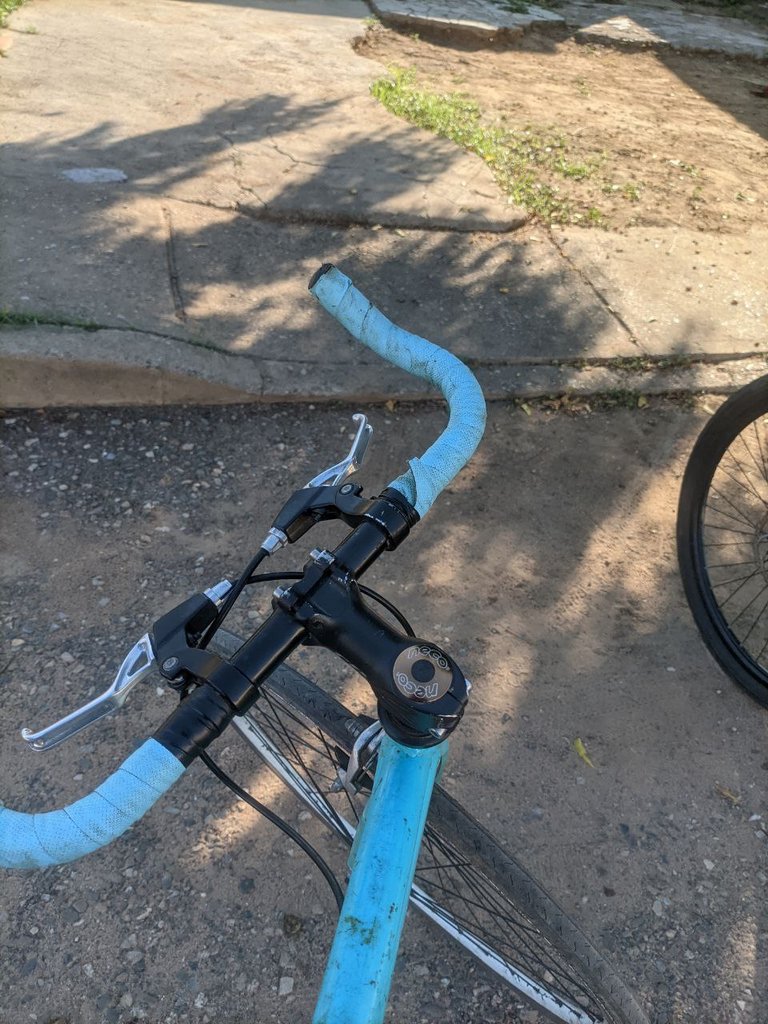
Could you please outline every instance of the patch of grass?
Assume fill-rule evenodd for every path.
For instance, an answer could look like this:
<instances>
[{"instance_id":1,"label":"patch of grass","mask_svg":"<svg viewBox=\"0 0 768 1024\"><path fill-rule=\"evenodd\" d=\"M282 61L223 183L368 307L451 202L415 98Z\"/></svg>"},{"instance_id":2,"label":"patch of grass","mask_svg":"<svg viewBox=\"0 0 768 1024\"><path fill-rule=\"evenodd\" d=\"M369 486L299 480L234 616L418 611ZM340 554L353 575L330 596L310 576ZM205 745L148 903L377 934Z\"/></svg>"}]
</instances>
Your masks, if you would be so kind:
<instances>
[{"instance_id":1,"label":"patch of grass","mask_svg":"<svg viewBox=\"0 0 768 1024\"><path fill-rule=\"evenodd\" d=\"M644 410L650 407L652 399L668 399L689 401L691 396L674 393L652 396L628 390L615 389L610 391L593 393L584 395L568 393L512 400L512 408L521 410L528 417L535 411L549 414L562 413L573 416L589 415L594 412L622 409L637 410Z\"/></svg>"},{"instance_id":2,"label":"patch of grass","mask_svg":"<svg viewBox=\"0 0 768 1024\"><path fill-rule=\"evenodd\" d=\"M518 204L548 223L565 223L586 218L590 223L602 223L602 213L593 206L583 215L575 214L567 197L560 194L558 186L541 181L542 174L580 181L593 175L600 165L601 157L573 160L563 136L554 130L529 126L519 129L484 122L479 105L472 98L460 93L439 94L417 87L414 70L392 67L389 75L374 81L371 92L391 113L445 138L478 155L489 165L502 189Z\"/></svg>"},{"instance_id":3,"label":"patch of grass","mask_svg":"<svg viewBox=\"0 0 768 1024\"><path fill-rule=\"evenodd\" d=\"M680 353L662 357L647 356L616 357L610 360L610 367L626 372L645 372L657 370L669 370L677 368L688 368L700 361L695 354L687 353Z\"/></svg>"},{"instance_id":4,"label":"patch of grass","mask_svg":"<svg viewBox=\"0 0 768 1024\"><path fill-rule=\"evenodd\" d=\"M588 97L591 95L589 87L585 79L581 77L577 77L573 83L576 90L582 97Z\"/></svg>"},{"instance_id":5,"label":"patch of grass","mask_svg":"<svg viewBox=\"0 0 768 1024\"><path fill-rule=\"evenodd\" d=\"M637 183L631 182L626 182L622 184L614 182L606 181L602 186L602 192L606 195L620 195L629 202L638 202L641 197L641 187Z\"/></svg>"},{"instance_id":6,"label":"patch of grass","mask_svg":"<svg viewBox=\"0 0 768 1024\"><path fill-rule=\"evenodd\" d=\"M693 165L677 159L669 159L665 162L672 167L678 169L694 178L698 178L700 175L700 169Z\"/></svg>"},{"instance_id":7,"label":"patch of grass","mask_svg":"<svg viewBox=\"0 0 768 1024\"><path fill-rule=\"evenodd\" d=\"M24 0L0 0L0 27L5 26L8 18L12 12L22 6Z\"/></svg>"},{"instance_id":8,"label":"patch of grass","mask_svg":"<svg viewBox=\"0 0 768 1024\"><path fill-rule=\"evenodd\" d=\"M45 314L25 313L18 313L0 308L0 327L19 327L35 325L66 327L77 327L89 331L96 331L102 329L102 326L92 321L88 321L58 317Z\"/></svg>"},{"instance_id":9,"label":"patch of grass","mask_svg":"<svg viewBox=\"0 0 768 1024\"><path fill-rule=\"evenodd\" d=\"M495 0L495 3L500 7L512 13L524 14L528 13L529 5L523 0Z\"/></svg>"}]
</instances>

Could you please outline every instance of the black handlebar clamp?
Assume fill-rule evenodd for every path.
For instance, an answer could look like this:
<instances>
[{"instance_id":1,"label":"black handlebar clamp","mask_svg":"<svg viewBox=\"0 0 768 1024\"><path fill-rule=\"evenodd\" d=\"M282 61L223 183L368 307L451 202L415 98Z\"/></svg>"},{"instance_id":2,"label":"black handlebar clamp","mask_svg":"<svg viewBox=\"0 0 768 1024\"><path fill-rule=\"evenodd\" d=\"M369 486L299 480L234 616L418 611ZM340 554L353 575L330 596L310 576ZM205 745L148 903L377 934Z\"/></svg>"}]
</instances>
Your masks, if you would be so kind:
<instances>
[{"instance_id":1,"label":"black handlebar clamp","mask_svg":"<svg viewBox=\"0 0 768 1024\"><path fill-rule=\"evenodd\" d=\"M303 488L294 492L273 522L272 529L283 533L289 543L293 543L319 522L338 518L353 528L368 520L378 525L387 538L387 548L392 549L402 541L419 518L416 512L397 490L388 487L381 496L372 499L362 498L362 485L347 482L337 485L325 485Z\"/></svg>"}]
</instances>

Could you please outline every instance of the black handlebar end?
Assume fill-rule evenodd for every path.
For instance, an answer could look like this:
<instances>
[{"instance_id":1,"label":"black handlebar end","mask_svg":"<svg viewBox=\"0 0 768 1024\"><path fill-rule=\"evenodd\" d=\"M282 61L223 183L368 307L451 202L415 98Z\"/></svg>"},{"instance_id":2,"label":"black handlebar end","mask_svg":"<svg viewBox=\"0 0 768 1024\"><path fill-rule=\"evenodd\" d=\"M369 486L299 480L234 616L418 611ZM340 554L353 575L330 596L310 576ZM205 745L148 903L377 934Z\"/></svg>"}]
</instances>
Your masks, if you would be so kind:
<instances>
[{"instance_id":1,"label":"black handlebar end","mask_svg":"<svg viewBox=\"0 0 768 1024\"><path fill-rule=\"evenodd\" d=\"M329 263L324 263L319 268L312 276L308 284L308 288L311 292L318 280L327 273L332 270L335 269L333 264Z\"/></svg>"}]
</instances>

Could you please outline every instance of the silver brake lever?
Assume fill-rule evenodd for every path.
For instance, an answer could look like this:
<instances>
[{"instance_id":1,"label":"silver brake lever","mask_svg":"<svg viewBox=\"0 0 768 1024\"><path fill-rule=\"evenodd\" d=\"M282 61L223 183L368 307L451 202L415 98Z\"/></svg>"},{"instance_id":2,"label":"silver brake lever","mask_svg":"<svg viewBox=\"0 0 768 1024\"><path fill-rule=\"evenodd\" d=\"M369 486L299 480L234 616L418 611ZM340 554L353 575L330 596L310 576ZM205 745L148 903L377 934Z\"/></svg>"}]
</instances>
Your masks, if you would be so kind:
<instances>
[{"instance_id":1,"label":"silver brake lever","mask_svg":"<svg viewBox=\"0 0 768 1024\"><path fill-rule=\"evenodd\" d=\"M307 483L304 489L328 485L337 486L359 469L364 460L373 430L363 413L355 413L352 418L358 427L348 455L340 462L322 471ZM273 527L269 531L261 546L269 555L285 546L288 538L282 531Z\"/></svg>"},{"instance_id":2,"label":"silver brake lever","mask_svg":"<svg viewBox=\"0 0 768 1024\"><path fill-rule=\"evenodd\" d=\"M324 485L336 486L357 471L363 463L371 436L374 428L369 424L365 415L361 413L355 413L352 418L354 423L358 423L358 428L348 455L340 462L324 470L312 479L305 485L305 489Z\"/></svg>"},{"instance_id":3,"label":"silver brake lever","mask_svg":"<svg viewBox=\"0 0 768 1024\"><path fill-rule=\"evenodd\" d=\"M119 710L131 689L153 672L155 664L154 654L148 634L145 634L134 646L122 663L111 686L103 693L82 707L46 728L36 733L27 728L21 730L22 737L31 748L37 751L45 751L62 742L94 722Z\"/></svg>"}]
</instances>

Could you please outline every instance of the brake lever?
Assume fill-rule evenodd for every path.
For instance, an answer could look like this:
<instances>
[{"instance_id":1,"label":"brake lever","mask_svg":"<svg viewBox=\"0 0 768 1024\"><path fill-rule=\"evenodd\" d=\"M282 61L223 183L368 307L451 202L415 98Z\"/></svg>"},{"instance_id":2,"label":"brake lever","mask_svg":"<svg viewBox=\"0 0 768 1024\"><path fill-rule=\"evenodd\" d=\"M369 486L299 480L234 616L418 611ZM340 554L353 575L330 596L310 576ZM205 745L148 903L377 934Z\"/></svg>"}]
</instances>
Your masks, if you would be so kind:
<instances>
[{"instance_id":1,"label":"brake lever","mask_svg":"<svg viewBox=\"0 0 768 1024\"><path fill-rule=\"evenodd\" d=\"M119 710L125 701L130 690L147 677L155 669L155 658L149 636L145 634L134 646L125 658L110 687L87 704L46 728L34 733L26 727L21 730L22 738L34 751L46 751L64 741L94 722Z\"/></svg>"},{"instance_id":2,"label":"brake lever","mask_svg":"<svg viewBox=\"0 0 768 1024\"><path fill-rule=\"evenodd\" d=\"M340 462L324 470L313 478L305 485L305 489L321 486L335 486L340 484L348 477L355 473L363 463L371 436L374 428L369 424L365 415L361 413L355 413L352 418L354 423L359 425L348 455Z\"/></svg>"},{"instance_id":3,"label":"brake lever","mask_svg":"<svg viewBox=\"0 0 768 1024\"><path fill-rule=\"evenodd\" d=\"M365 415L361 413L355 413L352 418L358 427L349 452L345 458L338 463L320 472L307 483L303 490L324 486L337 486L359 469L365 458L373 430ZM284 530L272 526L260 547L270 555L284 546L289 541Z\"/></svg>"},{"instance_id":4,"label":"brake lever","mask_svg":"<svg viewBox=\"0 0 768 1024\"><path fill-rule=\"evenodd\" d=\"M98 720L120 710L131 689L150 675L156 668L156 658L151 637L145 633L134 646L125 658L109 688L87 704L46 728L36 733L25 727L20 732L25 742L35 751L47 751ZM210 624L216 611L222 604L232 586L228 580L223 580L184 603L180 608L188 607L191 603L197 613L203 612L204 626ZM164 662L162 674L168 679L167 666Z\"/></svg>"}]
</instances>

